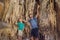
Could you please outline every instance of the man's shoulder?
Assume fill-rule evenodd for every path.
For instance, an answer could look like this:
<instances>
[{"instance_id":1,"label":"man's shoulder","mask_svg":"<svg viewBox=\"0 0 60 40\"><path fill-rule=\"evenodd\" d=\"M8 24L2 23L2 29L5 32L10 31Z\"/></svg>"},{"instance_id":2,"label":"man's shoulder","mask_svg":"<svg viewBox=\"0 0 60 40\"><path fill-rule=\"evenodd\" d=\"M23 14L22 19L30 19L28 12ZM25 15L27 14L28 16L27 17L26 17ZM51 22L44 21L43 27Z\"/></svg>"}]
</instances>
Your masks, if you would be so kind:
<instances>
[{"instance_id":1,"label":"man's shoulder","mask_svg":"<svg viewBox=\"0 0 60 40\"><path fill-rule=\"evenodd\" d=\"M32 19L28 20L28 22L32 21L30 20Z\"/></svg>"},{"instance_id":2,"label":"man's shoulder","mask_svg":"<svg viewBox=\"0 0 60 40\"><path fill-rule=\"evenodd\" d=\"M34 17L32 18L36 20L38 18Z\"/></svg>"}]
</instances>

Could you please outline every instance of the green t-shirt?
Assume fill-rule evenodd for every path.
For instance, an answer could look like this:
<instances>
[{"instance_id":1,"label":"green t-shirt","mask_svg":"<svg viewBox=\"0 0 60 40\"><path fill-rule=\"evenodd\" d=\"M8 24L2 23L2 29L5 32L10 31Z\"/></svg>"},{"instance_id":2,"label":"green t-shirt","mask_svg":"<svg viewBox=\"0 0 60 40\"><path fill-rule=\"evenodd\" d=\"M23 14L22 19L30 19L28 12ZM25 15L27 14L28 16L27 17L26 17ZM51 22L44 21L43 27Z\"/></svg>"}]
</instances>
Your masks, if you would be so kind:
<instances>
[{"instance_id":1,"label":"green t-shirt","mask_svg":"<svg viewBox=\"0 0 60 40\"><path fill-rule=\"evenodd\" d=\"M25 24L21 22L19 22L17 23L18 29L19 30L24 30Z\"/></svg>"}]
</instances>

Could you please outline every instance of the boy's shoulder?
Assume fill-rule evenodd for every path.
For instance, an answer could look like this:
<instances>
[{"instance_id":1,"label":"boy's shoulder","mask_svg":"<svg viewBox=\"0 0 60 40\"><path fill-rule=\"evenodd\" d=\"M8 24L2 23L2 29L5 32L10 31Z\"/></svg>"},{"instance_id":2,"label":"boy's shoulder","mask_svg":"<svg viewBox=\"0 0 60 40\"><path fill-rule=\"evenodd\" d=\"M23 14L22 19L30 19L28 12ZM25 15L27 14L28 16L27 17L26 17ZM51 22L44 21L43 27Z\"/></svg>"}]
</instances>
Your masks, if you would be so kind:
<instances>
[{"instance_id":1,"label":"boy's shoulder","mask_svg":"<svg viewBox=\"0 0 60 40\"><path fill-rule=\"evenodd\" d=\"M21 22L16 22L19 23Z\"/></svg>"},{"instance_id":2,"label":"boy's shoulder","mask_svg":"<svg viewBox=\"0 0 60 40\"><path fill-rule=\"evenodd\" d=\"M22 22L17 22L17 24L22 24Z\"/></svg>"},{"instance_id":3,"label":"boy's shoulder","mask_svg":"<svg viewBox=\"0 0 60 40\"><path fill-rule=\"evenodd\" d=\"M18 25L26 25L22 22L17 22Z\"/></svg>"}]
</instances>

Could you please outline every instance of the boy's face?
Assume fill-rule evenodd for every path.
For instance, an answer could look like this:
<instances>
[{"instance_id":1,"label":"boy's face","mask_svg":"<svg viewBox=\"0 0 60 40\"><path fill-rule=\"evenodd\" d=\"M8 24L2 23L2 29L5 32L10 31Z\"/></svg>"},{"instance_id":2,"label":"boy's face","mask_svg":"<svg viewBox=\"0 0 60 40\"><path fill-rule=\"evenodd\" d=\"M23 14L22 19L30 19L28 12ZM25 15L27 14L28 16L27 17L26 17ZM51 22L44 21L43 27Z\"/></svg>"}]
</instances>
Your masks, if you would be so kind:
<instances>
[{"instance_id":1,"label":"boy's face","mask_svg":"<svg viewBox=\"0 0 60 40\"><path fill-rule=\"evenodd\" d=\"M22 18L20 18L19 21L22 22Z\"/></svg>"}]
</instances>

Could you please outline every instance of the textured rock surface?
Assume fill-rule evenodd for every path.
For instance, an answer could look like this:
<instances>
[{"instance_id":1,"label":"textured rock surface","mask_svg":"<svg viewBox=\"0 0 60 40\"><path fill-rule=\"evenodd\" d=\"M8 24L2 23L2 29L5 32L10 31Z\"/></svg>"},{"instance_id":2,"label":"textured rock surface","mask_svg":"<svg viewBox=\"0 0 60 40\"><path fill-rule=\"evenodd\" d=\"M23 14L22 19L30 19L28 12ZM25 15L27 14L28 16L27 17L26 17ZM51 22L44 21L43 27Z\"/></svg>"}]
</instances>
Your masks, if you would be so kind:
<instances>
[{"instance_id":1,"label":"textured rock surface","mask_svg":"<svg viewBox=\"0 0 60 40\"><path fill-rule=\"evenodd\" d=\"M38 21L39 23L38 24L39 24L40 31L42 33L42 35L44 35L46 37L44 38L45 40L59 40L57 39L57 33L56 32L58 28L58 33L60 33L60 27L59 27L60 26L60 22L59 22L60 19L59 18L60 18L60 12L59 11L60 10L59 8L60 8L60 0L56 0L54 1L54 0L4 0L4 3L3 3L4 6L3 7L4 7L4 11L3 8L1 9L0 10L3 10L3 11L0 12L0 15L2 15L0 19L5 22L2 23L1 21L0 24L1 26L0 27L1 29L0 29L0 38L1 40L16 40L17 39L17 36L16 33L17 33L17 28L15 24L18 21L18 19L20 16L24 16L22 17L23 19L28 20L29 19L29 14L31 13L32 14L36 15L36 13L41 13L39 14ZM24 31L26 34L24 34L25 37L27 35L29 36L29 34L28 34L30 29L29 29L28 25L25 23L26 24L26 28L25 29L27 29ZM37 9L37 7L39 3L39 6L41 8ZM57 22L56 22L56 15L57 15ZM56 23L58 24L58 26L56 26ZM0 6L0 9L2 6ZM56 2L56 4L54 4ZM59 5L57 6L57 5ZM2 5L2 4L1 4ZM38 12L37 12L38 11ZM27 31L26 31L27 30Z\"/></svg>"}]
</instances>

